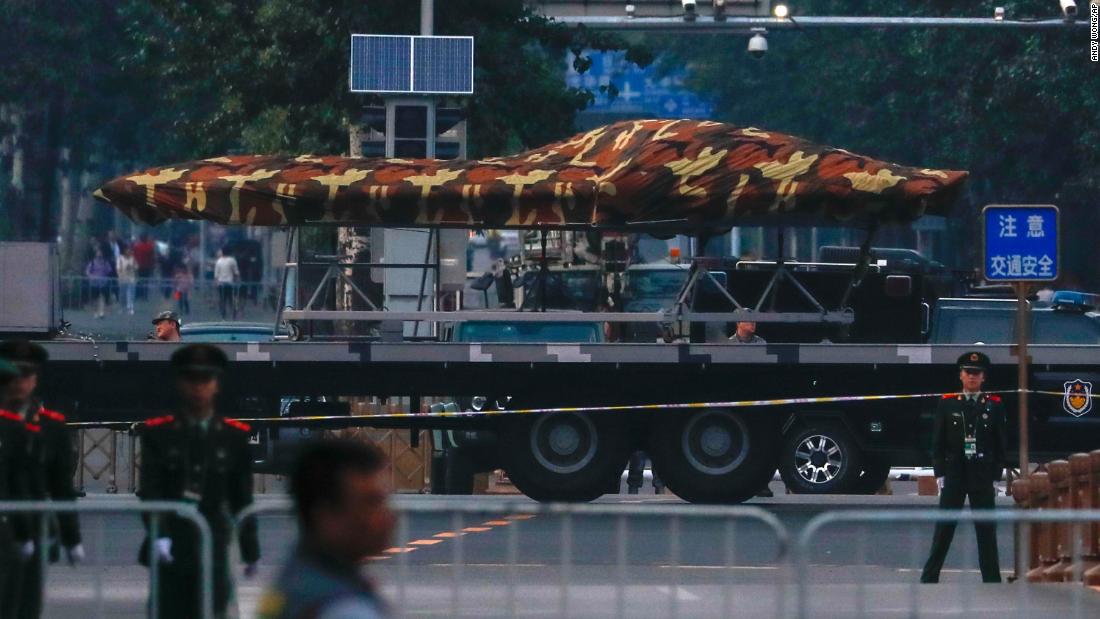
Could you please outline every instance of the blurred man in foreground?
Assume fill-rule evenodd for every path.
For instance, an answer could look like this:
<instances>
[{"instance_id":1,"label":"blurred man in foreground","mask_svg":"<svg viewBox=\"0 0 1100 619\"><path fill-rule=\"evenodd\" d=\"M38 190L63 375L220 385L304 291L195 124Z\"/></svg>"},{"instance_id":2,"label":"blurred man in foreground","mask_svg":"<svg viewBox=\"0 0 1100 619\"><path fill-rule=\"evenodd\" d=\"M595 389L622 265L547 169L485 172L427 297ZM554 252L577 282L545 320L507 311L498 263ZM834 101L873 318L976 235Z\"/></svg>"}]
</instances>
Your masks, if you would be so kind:
<instances>
[{"instance_id":1,"label":"blurred man in foreground","mask_svg":"<svg viewBox=\"0 0 1100 619\"><path fill-rule=\"evenodd\" d=\"M385 460L379 451L365 444L348 441L322 441L304 449L290 481L290 490L295 500L300 532L298 545L279 577L261 598L257 615L263 619L381 619L388 614L373 585L361 572L361 564L370 557L381 554L388 546L396 520L388 504L389 493L384 472Z\"/></svg>"}]
</instances>

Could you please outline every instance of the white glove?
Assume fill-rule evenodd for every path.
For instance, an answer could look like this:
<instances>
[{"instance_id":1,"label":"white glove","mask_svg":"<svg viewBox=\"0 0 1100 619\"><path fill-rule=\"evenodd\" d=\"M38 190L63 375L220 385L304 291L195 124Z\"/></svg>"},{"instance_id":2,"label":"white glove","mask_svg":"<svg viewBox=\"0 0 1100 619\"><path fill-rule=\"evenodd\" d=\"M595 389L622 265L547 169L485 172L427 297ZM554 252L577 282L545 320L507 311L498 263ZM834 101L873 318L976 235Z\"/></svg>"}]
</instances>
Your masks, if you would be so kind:
<instances>
[{"instance_id":1,"label":"white glove","mask_svg":"<svg viewBox=\"0 0 1100 619\"><path fill-rule=\"evenodd\" d=\"M246 579L250 579L254 577L258 572L258 563L249 563L244 565L244 576Z\"/></svg>"},{"instance_id":2,"label":"white glove","mask_svg":"<svg viewBox=\"0 0 1100 619\"><path fill-rule=\"evenodd\" d=\"M35 545L33 541L28 540L19 546L19 554L22 559L28 559L34 555L35 549Z\"/></svg>"},{"instance_id":3,"label":"white glove","mask_svg":"<svg viewBox=\"0 0 1100 619\"><path fill-rule=\"evenodd\" d=\"M67 560L70 566L75 566L80 563L83 563L86 557L84 548L81 543L65 548Z\"/></svg>"},{"instance_id":4,"label":"white glove","mask_svg":"<svg viewBox=\"0 0 1100 619\"><path fill-rule=\"evenodd\" d=\"M174 559L171 553L172 540L169 538L157 538L154 543L155 552L160 561L166 563L172 563Z\"/></svg>"},{"instance_id":5,"label":"white glove","mask_svg":"<svg viewBox=\"0 0 1100 619\"><path fill-rule=\"evenodd\" d=\"M944 477L941 476L936 478L937 487L941 492L944 488Z\"/></svg>"}]
</instances>

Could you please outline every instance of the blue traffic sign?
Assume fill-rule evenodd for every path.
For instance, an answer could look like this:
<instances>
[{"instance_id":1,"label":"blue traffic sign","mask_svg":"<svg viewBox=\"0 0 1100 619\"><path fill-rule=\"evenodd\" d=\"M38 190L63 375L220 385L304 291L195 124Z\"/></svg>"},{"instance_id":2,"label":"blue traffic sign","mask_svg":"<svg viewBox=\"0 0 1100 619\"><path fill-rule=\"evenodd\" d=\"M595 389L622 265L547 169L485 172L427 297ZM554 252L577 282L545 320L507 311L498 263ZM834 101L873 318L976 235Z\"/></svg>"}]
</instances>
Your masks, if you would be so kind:
<instances>
[{"instance_id":1,"label":"blue traffic sign","mask_svg":"<svg viewBox=\"0 0 1100 619\"><path fill-rule=\"evenodd\" d=\"M1052 205L988 205L983 210L984 233L983 272L986 280L1000 282L1025 281L1053 281L1059 277L1059 212L1057 207Z\"/></svg>"},{"instance_id":2,"label":"blue traffic sign","mask_svg":"<svg viewBox=\"0 0 1100 619\"><path fill-rule=\"evenodd\" d=\"M565 78L567 86L587 89L594 94L595 100L585 109L584 113L614 113L656 118L685 118L708 119L713 116L713 104L690 90L686 85L687 71L681 67L664 71L658 70L658 61L643 69L626 59L625 51L607 51L585 50L583 55L592 61L591 67L583 75L573 69L574 54L568 53ZM617 90L617 96L612 97L598 89L613 85Z\"/></svg>"}]
</instances>

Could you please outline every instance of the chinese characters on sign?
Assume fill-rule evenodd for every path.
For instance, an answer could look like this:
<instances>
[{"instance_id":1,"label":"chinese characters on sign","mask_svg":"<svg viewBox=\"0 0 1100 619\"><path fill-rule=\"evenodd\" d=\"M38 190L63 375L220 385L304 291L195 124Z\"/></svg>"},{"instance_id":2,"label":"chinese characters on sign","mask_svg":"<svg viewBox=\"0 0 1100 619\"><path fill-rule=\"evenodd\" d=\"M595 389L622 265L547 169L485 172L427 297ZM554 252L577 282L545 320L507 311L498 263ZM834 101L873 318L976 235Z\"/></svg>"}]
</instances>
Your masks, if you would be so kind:
<instances>
[{"instance_id":1,"label":"chinese characters on sign","mask_svg":"<svg viewBox=\"0 0 1100 619\"><path fill-rule=\"evenodd\" d=\"M983 210L985 245L983 273L987 281L1047 281L1056 279L1058 275L1058 209L1054 206L1012 206L990 205Z\"/></svg>"}]
</instances>

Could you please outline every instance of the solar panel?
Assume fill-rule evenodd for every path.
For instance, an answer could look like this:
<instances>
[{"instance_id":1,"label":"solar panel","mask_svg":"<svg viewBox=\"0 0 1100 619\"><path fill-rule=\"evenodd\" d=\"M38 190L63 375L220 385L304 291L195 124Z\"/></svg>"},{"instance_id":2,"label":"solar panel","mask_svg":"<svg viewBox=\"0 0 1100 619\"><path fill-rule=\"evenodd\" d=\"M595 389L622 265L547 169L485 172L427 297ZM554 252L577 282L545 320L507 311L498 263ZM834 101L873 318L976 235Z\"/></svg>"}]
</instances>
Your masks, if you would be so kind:
<instances>
[{"instance_id":1,"label":"solar panel","mask_svg":"<svg viewBox=\"0 0 1100 619\"><path fill-rule=\"evenodd\" d=\"M424 93L473 94L473 41L472 37L416 37L413 42L413 92Z\"/></svg>"},{"instance_id":2,"label":"solar panel","mask_svg":"<svg viewBox=\"0 0 1100 619\"><path fill-rule=\"evenodd\" d=\"M352 92L392 92L409 93L412 88L412 36L353 35L351 43L351 63L350 86Z\"/></svg>"},{"instance_id":3,"label":"solar panel","mask_svg":"<svg viewBox=\"0 0 1100 619\"><path fill-rule=\"evenodd\" d=\"M473 37L439 37L380 35L352 35L351 48L350 86L352 92L425 94L473 94Z\"/></svg>"}]
</instances>

